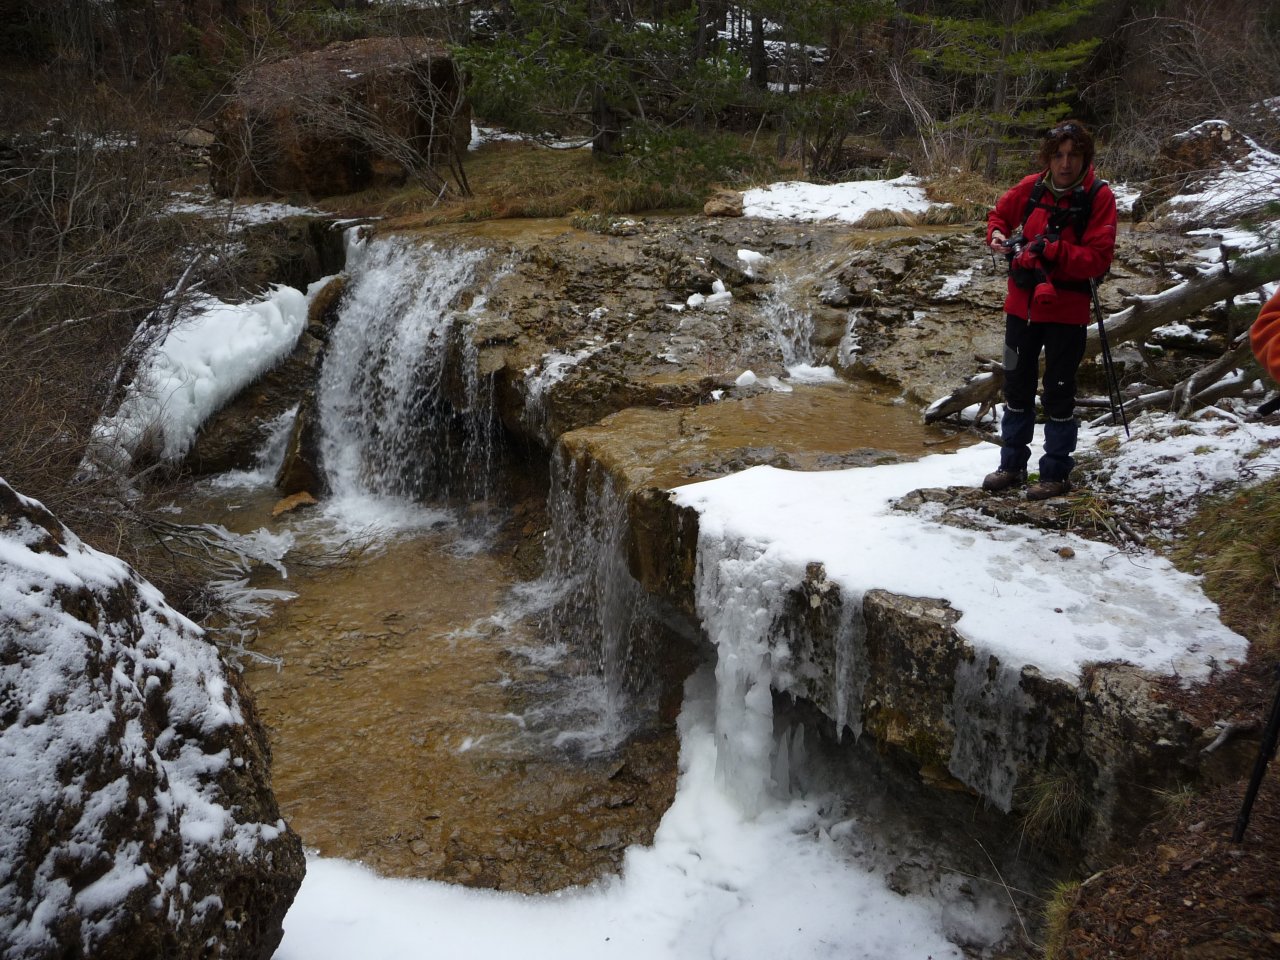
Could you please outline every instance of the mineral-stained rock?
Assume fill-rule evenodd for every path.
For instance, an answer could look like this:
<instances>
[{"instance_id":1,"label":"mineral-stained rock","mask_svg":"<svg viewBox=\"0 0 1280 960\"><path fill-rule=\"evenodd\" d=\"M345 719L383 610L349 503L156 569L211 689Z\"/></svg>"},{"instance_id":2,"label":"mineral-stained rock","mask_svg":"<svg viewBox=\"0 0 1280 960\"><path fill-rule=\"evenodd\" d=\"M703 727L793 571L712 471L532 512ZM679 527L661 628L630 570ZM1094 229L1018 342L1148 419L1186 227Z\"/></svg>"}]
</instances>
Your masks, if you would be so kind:
<instances>
[{"instance_id":1,"label":"mineral-stained rock","mask_svg":"<svg viewBox=\"0 0 1280 960\"><path fill-rule=\"evenodd\" d=\"M741 193L724 191L716 194L709 198L704 205L703 212L705 216L728 217L743 217L744 203Z\"/></svg>"},{"instance_id":2,"label":"mineral-stained rock","mask_svg":"<svg viewBox=\"0 0 1280 960\"><path fill-rule=\"evenodd\" d=\"M121 561L85 546L46 510L0 483L0 956L19 958L270 958L282 936L282 919L301 883L305 865L300 841L281 818L270 787L268 743L239 680L195 626L167 605L158 591Z\"/></svg>"},{"instance_id":3,"label":"mineral-stained rock","mask_svg":"<svg viewBox=\"0 0 1280 960\"><path fill-rule=\"evenodd\" d=\"M270 513L274 517L300 509L318 504L317 499L305 490L286 497L277 502Z\"/></svg>"},{"instance_id":4,"label":"mineral-stained rock","mask_svg":"<svg viewBox=\"0 0 1280 960\"><path fill-rule=\"evenodd\" d=\"M442 46L420 39L375 38L331 44L323 50L258 68L215 119L217 141L211 152L211 185L219 194L234 196L272 191L317 196L347 194L372 187L404 183L413 164L465 149L470 137L470 110L462 94L461 74Z\"/></svg>"}]
</instances>

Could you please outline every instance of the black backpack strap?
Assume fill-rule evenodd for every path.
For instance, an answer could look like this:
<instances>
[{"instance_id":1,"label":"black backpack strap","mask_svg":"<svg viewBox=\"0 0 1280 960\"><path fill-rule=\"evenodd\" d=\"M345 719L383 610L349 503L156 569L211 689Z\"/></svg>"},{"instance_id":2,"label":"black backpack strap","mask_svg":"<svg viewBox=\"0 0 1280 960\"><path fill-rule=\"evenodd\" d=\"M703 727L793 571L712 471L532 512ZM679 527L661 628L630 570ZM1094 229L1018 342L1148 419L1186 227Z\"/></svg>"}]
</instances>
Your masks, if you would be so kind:
<instances>
[{"instance_id":1,"label":"black backpack strap","mask_svg":"<svg viewBox=\"0 0 1280 960\"><path fill-rule=\"evenodd\" d=\"M1019 227L1020 230L1024 228L1027 221L1040 202L1047 189L1047 186L1043 178L1037 181L1027 199Z\"/></svg>"},{"instance_id":2,"label":"black backpack strap","mask_svg":"<svg viewBox=\"0 0 1280 960\"><path fill-rule=\"evenodd\" d=\"M1077 239L1082 241L1092 214L1093 201L1100 188L1108 182L1096 177L1087 192L1080 186L1073 190L1069 205L1065 210L1045 205L1051 214L1051 225L1056 220L1057 233L1069 222L1076 228ZM1042 178L1037 182L1028 198L1020 226L1025 228L1025 224L1040 202L1048 187Z\"/></svg>"},{"instance_id":3,"label":"black backpack strap","mask_svg":"<svg viewBox=\"0 0 1280 960\"><path fill-rule=\"evenodd\" d=\"M1073 196L1072 209L1074 213L1077 238L1082 241L1091 218L1093 201L1100 189L1108 183L1100 178L1096 178L1087 192L1078 188L1079 198L1079 204L1077 205Z\"/></svg>"}]
</instances>

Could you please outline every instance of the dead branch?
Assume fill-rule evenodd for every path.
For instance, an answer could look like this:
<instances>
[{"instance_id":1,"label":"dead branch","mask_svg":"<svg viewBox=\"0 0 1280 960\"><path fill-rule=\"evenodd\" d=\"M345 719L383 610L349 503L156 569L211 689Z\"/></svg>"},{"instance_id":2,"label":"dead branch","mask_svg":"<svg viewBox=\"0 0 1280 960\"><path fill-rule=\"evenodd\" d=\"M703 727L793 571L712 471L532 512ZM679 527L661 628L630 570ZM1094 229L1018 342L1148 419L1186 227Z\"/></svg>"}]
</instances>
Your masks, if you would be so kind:
<instances>
[{"instance_id":1,"label":"dead branch","mask_svg":"<svg viewBox=\"0 0 1280 960\"><path fill-rule=\"evenodd\" d=\"M1255 290L1259 285L1280 278L1280 245L1270 244L1230 262L1219 263L1156 295L1128 298L1125 308L1104 320L1111 348L1134 340L1139 346L1155 328L1183 319L1224 300ZM1164 406L1182 416L1226 397L1244 395L1256 378L1247 374L1254 369L1247 338L1241 334L1228 352L1171 388L1126 401L1125 408L1130 413ZM965 380L964 384L930 405L923 415L927 424L952 416L977 403L982 417L1000 398L1003 386L1003 367L994 361L979 364L981 372ZM1100 353L1099 333L1095 325L1089 329L1085 355L1087 359ZM1238 369L1246 372L1239 377L1228 376Z\"/></svg>"},{"instance_id":2,"label":"dead branch","mask_svg":"<svg viewBox=\"0 0 1280 960\"><path fill-rule=\"evenodd\" d=\"M1125 308L1107 318L1105 324L1108 338L1113 348L1125 342L1144 339L1156 328L1188 317L1217 303L1251 291L1261 284L1280 278L1280 245L1271 244L1227 263L1220 263L1177 285L1154 295L1128 298ZM1090 327L1086 348L1086 358L1096 355L1100 350L1099 335L1096 327Z\"/></svg>"},{"instance_id":3,"label":"dead branch","mask_svg":"<svg viewBox=\"0 0 1280 960\"><path fill-rule=\"evenodd\" d=\"M960 413L975 404L979 405L979 413L975 420L979 420L992 410L1001 397L1004 383L1004 369L1002 364L993 360L985 370L968 378L961 387L930 405L924 415L925 423L932 423Z\"/></svg>"}]
</instances>

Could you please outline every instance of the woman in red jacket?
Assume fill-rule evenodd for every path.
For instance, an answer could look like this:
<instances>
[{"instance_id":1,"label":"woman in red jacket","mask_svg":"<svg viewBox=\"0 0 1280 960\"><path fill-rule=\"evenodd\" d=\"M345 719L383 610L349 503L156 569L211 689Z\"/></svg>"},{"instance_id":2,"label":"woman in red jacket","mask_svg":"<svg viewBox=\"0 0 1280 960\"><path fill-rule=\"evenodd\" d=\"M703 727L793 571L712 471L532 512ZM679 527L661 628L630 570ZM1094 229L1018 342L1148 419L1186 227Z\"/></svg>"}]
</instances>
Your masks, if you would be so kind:
<instances>
[{"instance_id":1,"label":"woman in red jacket","mask_svg":"<svg viewBox=\"0 0 1280 960\"><path fill-rule=\"evenodd\" d=\"M1262 308L1250 331L1252 349L1265 372L1276 382L1280 384L1280 290L1277 291Z\"/></svg>"},{"instance_id":2,"label":"woman in red jacket","mask_svg":"<svg viewBox=\"0 0 1280 960\"><path fill-rule=\"evenodd\" d=\"M983 488L996 492L1025 484L1035 421L1035 400L1041 351L1045 356L1042 404L1045 412L1044 453L1039 463L1041 480L1027 490L1028 499L1037 500L1068 493L1078 430L1074 412L1077 370L1084 353L1092 297L1091 284L1107 272L1113 259L1117 218L1115 197L1108 185L1096 177L1093 169L1094 141L1081 122L1069 119L1050 130L1040 149L1040 172L1029 176L1005 193L988 216L987 241L991 249L1010 258L1010 274L1004 308L1006 315L1004 409L1001 425L1002 450L999 469L984 478Z\"/></svg>"}]
</instances>

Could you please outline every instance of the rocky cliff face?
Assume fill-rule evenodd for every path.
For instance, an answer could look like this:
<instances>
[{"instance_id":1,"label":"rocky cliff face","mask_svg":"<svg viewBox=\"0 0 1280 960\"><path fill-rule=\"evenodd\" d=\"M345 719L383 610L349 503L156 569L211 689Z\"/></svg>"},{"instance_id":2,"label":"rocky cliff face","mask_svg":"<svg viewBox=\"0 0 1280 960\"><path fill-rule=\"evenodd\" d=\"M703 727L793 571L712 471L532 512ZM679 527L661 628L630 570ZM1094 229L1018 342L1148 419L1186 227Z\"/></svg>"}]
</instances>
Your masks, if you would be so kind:
<instances>
[{"instance_id":1,"label":"rocky cliff face","mask_svg":"<svg viewBox=\"0 0 1280 960\"><path fill-rule=\"evenodd\" d=\"M270 786L267 741L239 680L195 627L122 562L85 546L44 508L0 482L0 810L0 956L38 958L270 957L282 937L282 919L303 879L304 859L300 841L281 819Z\"/></svg>"}]
</instances>

